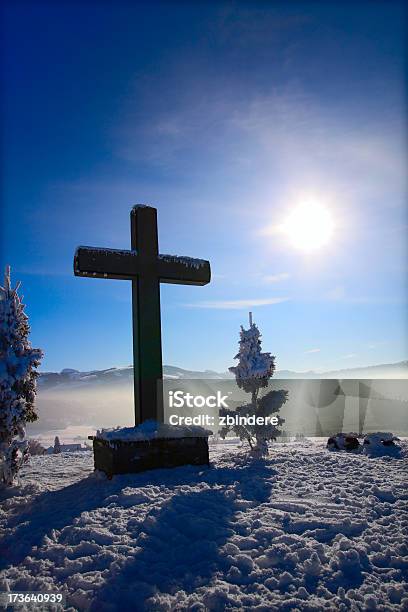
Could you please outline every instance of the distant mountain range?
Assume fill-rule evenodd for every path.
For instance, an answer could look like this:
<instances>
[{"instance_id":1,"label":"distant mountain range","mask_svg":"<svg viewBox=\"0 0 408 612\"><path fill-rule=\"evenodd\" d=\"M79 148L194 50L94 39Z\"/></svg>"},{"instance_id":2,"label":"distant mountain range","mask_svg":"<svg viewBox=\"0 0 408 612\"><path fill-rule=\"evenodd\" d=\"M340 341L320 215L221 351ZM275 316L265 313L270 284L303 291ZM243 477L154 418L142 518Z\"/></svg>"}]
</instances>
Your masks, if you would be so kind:
<instances>
[{"instance_id":1,"label":"distant mountain range","mask_svg":"<svg viewBox=\"0 0 408 612\"><path fill-rule=\"evenodd\" d=\"M132 380L133 374L132 365L120 368L115 367L103 370L95 370L84 372L69 368L63 369L60 373L50 372L39 373L39 390L47 390L57 387L61 389L66 388L104 386L102 385L115 386ZM289 370L278 370L273 377L281 379L402 379L408 378L408 360L395 363L322 372L309 371L305 372L297 372ZM164 365L164 379L188 379L192 380L199 379L208 380L233 378L232 374L228 372L220 373L211 370L199 371L193 371L173 366Z\"/></svg>"},{"instance_id":2,"label":"distant mountain range","mask_svg":"<svg viewBox=\"0 0 408 612\"><path fill-rule=\"evenodd\" d=\"M408 360L399 362L388 364L383 364L371 366L366 366L322 372L309 371L300 373L287 370L280 370L275 373L275 377L283 379L295 378L304 379L394 379L408 379Z\"/></svg>"},{"instance_id":3,"label":"distant mountain range","mask_svg":"<svg viewBox=\"0 0 408 612\"><path fill-rule=\"evenodd\" d=\"M126 366L121 368L115 367L102 370L95 370L83 372L69 368L63 369L60 373L50 372L40 373L39 380L39 389L46 390L57 387L61 388L70 388L87 386L91 387L103 385L120 385L133 380L133 366ZM191 371L173 366L168 366L164 365L164 378L171 379L221 379L232 378L231 373L218 373L210 370L202 371Z\"/></svg>"}]
</instances>

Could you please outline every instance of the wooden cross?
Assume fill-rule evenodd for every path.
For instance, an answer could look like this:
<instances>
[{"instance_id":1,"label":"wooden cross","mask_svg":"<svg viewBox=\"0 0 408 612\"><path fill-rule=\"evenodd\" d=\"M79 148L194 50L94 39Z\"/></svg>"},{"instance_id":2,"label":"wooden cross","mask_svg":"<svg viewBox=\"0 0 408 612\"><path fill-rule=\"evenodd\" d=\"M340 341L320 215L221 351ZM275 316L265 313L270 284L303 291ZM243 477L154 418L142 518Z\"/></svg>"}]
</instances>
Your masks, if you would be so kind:
<instances>
[{"instance_id":1,"label":"wooden cross","mask_svg":"<svg viewBox=\"0 0 408 612\"><path fill-rule=\"evenodd\" d=\"M135 205L131 211L131 250L121 250L81 246L77 248L74 258L74 272L75 276L132 280L133 345L135 421L136 425L148 419L163 421L161 324L160 305L160 282L179 284L204 285L210 282L211 275L209 262L201 259L168 255L160 255L158 248L157 210L151 206Z\"/></svg>"}]
</instances>

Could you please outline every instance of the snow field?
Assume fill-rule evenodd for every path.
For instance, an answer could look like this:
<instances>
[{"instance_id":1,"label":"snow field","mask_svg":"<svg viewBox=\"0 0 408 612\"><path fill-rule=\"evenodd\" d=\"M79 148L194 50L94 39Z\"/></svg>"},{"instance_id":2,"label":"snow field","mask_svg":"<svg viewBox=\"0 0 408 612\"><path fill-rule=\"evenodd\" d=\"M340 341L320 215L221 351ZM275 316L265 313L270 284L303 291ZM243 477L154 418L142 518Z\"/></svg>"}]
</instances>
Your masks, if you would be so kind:
<instances>
[{"instance_id":1,"label":"snow field","mask_svg":"<svg viewBox=\"0 0 408 612\"><path fill-rule=\"evenodd\" d=\"M84 452L32 458L31 466L24 469L22 487L2 494L1 527L2 569L0 589L64 592L70 610L118 610L124 608L149 611L246 609L251 610L408 610L407 578L408 558L408 528L406 480L408 447L405 441L402 458L378 458L326 451L325 440L318 444L307 441L272 445L270 456L264 460L252 460L235 444L213 444L210 450L211 468L187 467L114 477L110 482L99 474L93 474L92 454Z\"/></svg>"}]
</instances>

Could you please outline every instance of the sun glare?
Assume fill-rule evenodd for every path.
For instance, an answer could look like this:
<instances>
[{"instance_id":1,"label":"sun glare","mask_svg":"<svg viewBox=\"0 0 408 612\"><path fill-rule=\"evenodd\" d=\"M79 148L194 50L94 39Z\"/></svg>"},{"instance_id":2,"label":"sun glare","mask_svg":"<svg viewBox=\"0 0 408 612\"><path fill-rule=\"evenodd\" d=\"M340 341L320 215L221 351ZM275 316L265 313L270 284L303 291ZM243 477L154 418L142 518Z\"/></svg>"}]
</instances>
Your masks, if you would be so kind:
<instances>
[{"instance_id":1,"label":"sun glare","mask_svg":"<svg viewBox=\"0 0 408 612\"><path fill-rule=\"evenodd\" d=\"M333 218L328 209L319 203L308 201L298 205L289 215L281 226L283 232L295 248L309 252L320 248L328 244L331 240L334 228Z\"/></svg>"}]
</instances>

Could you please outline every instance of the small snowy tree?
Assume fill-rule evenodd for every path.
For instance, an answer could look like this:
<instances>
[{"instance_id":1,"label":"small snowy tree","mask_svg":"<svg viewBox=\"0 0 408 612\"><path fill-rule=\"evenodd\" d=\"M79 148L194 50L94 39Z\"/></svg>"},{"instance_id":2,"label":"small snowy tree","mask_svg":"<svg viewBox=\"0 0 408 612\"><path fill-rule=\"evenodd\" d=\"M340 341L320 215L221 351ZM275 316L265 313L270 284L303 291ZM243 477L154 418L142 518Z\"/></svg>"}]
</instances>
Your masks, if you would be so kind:
<instances>
[{"instance_id":1,"label":"small snowy tree","mask_svg":"<svg viewBox=\"0 0 408 612\"><path fill-rule=\"evenodd\" d=\"M36 379L38 374L35 370L38 366L43 354L40 349L33 349L28 339L30 329L27 316L24 312L24 306L18 294L19 285L12 290L10 279L10 266L5 271L4 287L0 286L0 481L7 485L11 485L22 464L28 459L28 442L25 438L25 423L34 421L38 418L35 409Z\"/></svg>"},{"instance_id":2,"label":"small snowy tree","mask_svg":"<svg viewBox=\"0 0 408 612\"><path fill-rule=\"evenodd\" d=\"M56 436L54 441L53 454L60 454L61 452L61 447L60 443L59 438L60 437Z\"/></svg>"},{"instance_id":3,"label":"small snowy tree","mask_svg":"<svg viewBox=\"0 0 408 612\"><path fill-rule=\"evenodd\" d=\"M267 417L279 412L280 408L287 400L288 391L282 390L273 390L260 397L260 390L266 387L275 370L275 357L269 353L261 351L261 335L257 326L250 318L250 327L246 331L241 325L239 351L235 358L239 360L238 365L228 369L235 374L237 385L246 392L251 394L251 402L238 407L235 411L224 408L220 410L220 416L257 417ZM231 429L242 440L246 440L252 449L259 453L268 454L268 440L275 440L280 433L278 427L284 423L284 419L278 416L278 426L269 423L261 425L236 424L223 426L219 435L224 438Z\"/></svg>"},{"instance_id":4,"label":"small snowy tree","mask_svg":"<svg viewBox=\"0 0 408 612\"><path fill-rule=\"evenodd\" d=\"M46 450L39 441L34 439L31 439L27 442L29 442L29 452L30 456L39 455L44 455L46 452Z\"/></svg>"}]
</instances>

